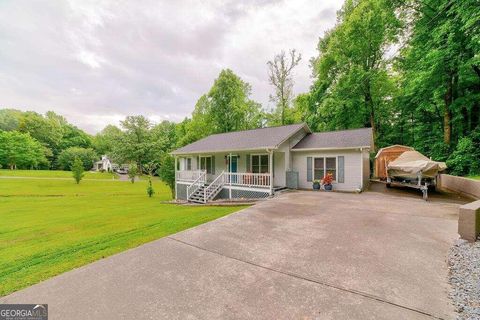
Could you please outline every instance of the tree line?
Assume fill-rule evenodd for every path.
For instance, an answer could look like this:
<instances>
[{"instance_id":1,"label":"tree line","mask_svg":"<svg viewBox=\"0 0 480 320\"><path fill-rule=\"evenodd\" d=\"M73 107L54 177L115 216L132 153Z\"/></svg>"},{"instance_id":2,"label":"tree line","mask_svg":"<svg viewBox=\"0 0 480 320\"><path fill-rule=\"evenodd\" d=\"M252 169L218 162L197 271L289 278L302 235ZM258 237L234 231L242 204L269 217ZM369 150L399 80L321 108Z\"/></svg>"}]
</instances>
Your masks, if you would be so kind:
<instances>
[{"instance_id":1,"label":"tree line","mask_svg":"<svg viewBox=\"0 0 480 320\"><path fill-rule=\"evenodd\" d=\"M211 134L277 125L305 122L315 131L337 130L372 126L376 149L393 144L406 144L437 160L446 161L452 173L460 175L478 174L480 170L480 13L477 0L454 1L450 0L423 1L415 0L346 0L337 14L337 23L318 40L318 55L311 59L312 83L308 92L293 96L293 71L303 57L295 50L283 51L275 55L265 68L273 93L270 98L276 107L269 111L251 98L251 86L230 69L223 69L214 81L211 88L198 99L191 115L179 123L164 121L156 125L143 116L129 116L117 126L110 125L92 137L69 123L62 117L52 112L43 115L9 109L0 110L0 145L9 147L0 147L0 165L7 167L25 167L63 169L76 157L81 158L86 168L99 155L106 154L119 163L135 163L141 171L145 165L153 163L173 170L173 160L167 155L170 151Z\"/></svg>"}]
</instances>

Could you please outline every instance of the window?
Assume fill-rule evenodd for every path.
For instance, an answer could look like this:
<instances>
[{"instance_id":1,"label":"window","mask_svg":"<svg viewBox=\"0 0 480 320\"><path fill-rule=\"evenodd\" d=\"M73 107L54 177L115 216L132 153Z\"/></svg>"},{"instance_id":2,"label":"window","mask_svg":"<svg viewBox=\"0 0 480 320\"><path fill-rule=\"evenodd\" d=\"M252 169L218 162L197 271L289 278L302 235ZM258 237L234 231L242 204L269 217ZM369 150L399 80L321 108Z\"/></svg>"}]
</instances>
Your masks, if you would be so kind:
<instances>
[{"instance_id":1,"label":"window","mask_svg":"<svg viewBox=\"0 0 480 320\"><path fill-rule=\"evenodd\" d=\"M207 174L212 174L212 157L210 156L206 157L200 157L200 169L202 170L206 170Z\"/></svg>"},{"instance_id":2,"label":"window","mask_svg":"<svg viewBox=\"0 0 480 320\"><path fill-rule=\"evenodd\" d=\"M337 178L337 161L336 157L330 157L322 158L324 157L320 158L314 158L313 174L314 180L322 180L326 173L332 173L334 182Z\"/></svg>"},{"instance_id":3,"label":"window","mask_svg":"<svg viewBox=\"0 0 480 320\"><path fill-rule=\"evenodd\" d=\"M185 161L185 166L187 171L191 171L192 169L192 158L186 158Z\"/></svg>"},{"instance_id":4,"label":"window","mask_svg":"<svg viewBox=\"0 0 480 320\"><path fill-rule=\"evenodd\" d=\"M319 180L323 179L324 175L324 158L315 158L314 161L314 180Z\"/></svg>"},{"instance_id":5,"label":"window","mask_svg":"<svg viewBox=\"0 0 480 320\"><path fill-rule=\"evenodd\" d=\"M331 173L333 177L333 180L336 180L336 171L337 173L336 164L336 158L334 157L327 157L325 163L326 161L326 174Z\"/></svg>"},{"instance_id":6,"label":"window","mask_svg":"<svg viewBox=\"0 0 480 320\"><path fill-rule=\"evenodd\" d=\"M268 173L269 171L269 162L268 155L252 155L251 158L252 173Z\"/></svg>"}]
</instances>

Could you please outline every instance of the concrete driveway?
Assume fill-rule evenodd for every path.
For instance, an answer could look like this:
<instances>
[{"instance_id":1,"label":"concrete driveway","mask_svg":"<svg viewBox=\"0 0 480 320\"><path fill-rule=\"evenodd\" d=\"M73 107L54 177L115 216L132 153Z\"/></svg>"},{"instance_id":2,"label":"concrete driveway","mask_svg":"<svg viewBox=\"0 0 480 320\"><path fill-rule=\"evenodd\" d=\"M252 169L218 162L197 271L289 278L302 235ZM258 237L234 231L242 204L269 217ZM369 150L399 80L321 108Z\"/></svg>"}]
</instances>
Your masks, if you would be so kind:
<instances>
[{"instance_id":1,"label":"concrete driveway","mask_svg":"<svg viewBox=\"0 0 480 320\"><path fill-rule=\"evenodd\" d=\"M290 192L223 218L147 244L61 275L0 299L0 303L49 303L50 319L320 319L416 319L453 318L453 310L447 296L448 291L446 257L449 248L456 237L458 203L439 198L426 203L418 197L393 193L369 192L358 194L311 192Z\"/></svg>"}]
</instances>

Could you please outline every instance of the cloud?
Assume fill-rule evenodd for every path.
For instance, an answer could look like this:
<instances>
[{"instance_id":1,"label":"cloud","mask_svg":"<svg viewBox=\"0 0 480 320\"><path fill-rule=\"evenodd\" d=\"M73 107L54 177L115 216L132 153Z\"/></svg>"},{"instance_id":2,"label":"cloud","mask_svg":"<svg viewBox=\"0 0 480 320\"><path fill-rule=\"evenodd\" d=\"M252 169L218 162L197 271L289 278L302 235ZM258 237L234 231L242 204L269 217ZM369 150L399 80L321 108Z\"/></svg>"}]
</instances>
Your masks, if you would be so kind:
<instances>
[{"instance_id":1,"label":"cloud","mask_svg":"<svg viewBox=\"0 0 480 320\"><path fill-rule=\"evenodd\" d=\"M145 114L155 121L167 120L180 121L191 113L197 99L210 88L221 69L230 68L252 85L252 97L267 107L272 89L268 83L266 62L281 50L296 49L304 55L295 75L295 92L307 91L311 82L308 58L316 54L317 39L335 23L335 11L341 7L341 0L315 1L311 0L291 1L158 1L154 0L134 1L41 1L0 1L0 107L10 107L41 112L52 110L66 116L69 121L92 133L99 131L107 124L115 124L126 115Z\"/></svg>"}]
</instances>

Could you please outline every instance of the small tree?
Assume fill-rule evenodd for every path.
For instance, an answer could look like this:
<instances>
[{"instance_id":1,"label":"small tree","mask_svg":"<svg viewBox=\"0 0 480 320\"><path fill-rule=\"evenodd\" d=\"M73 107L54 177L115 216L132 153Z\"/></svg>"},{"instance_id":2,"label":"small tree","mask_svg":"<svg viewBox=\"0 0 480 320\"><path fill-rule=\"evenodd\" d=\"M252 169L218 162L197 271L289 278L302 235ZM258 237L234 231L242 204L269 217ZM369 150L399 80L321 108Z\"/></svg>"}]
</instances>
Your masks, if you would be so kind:
<instances>
[{"instance_id":1,"label":"small tree","mask_svg":"<svg viewBox=\"0 0 480 320\"><path fill-rule=\"evenodd\" d=\"M152 183L151 176L149 176L148 184L147 189L147 195L151 198L153 196L155 192L153 188Z\"/></svg>"},{"instance_id":2,"label":"small tree","mask_svg":"<svg viewBox=\"0 0 480 320\"><path fill-rule=\"evenodd\" d=\"M81 158L76 157L71 167L71 170L73 174L73 178L74 178L77 184L79 184L82 179L84 175L84 169L82 160L79 159Z\"/></svg>"},{"instance_id":3,"label":"small tree","mask_svg":"<svg viewBox=\"0 0 480 320\"><path fill-rule=\"evenodd\" d=\"M158 175L159 175L160 179L168 185L170 189L172 194L172 198L176 197L175 196L175 162L174 158L170 155L169 154L165 154L162 158L161 162L160 167L157 171Z\"/></svg>"},{"instance_id":4,"label":"small tree","mask_svg":"<svg viewBox=\"0 0 480 320\"><path fill-rule=\"evenodd\" d=\"M138 168L136 164L134 163L130 165L128 171L128 175L131 182L134 183L135 179L136 176L138 172Z\"/></svg>"}]
</instances>

